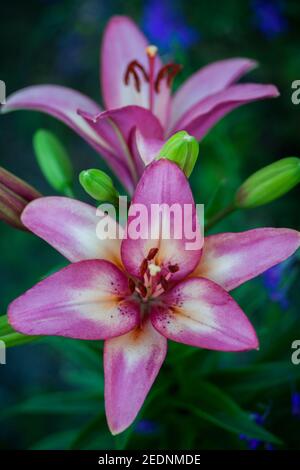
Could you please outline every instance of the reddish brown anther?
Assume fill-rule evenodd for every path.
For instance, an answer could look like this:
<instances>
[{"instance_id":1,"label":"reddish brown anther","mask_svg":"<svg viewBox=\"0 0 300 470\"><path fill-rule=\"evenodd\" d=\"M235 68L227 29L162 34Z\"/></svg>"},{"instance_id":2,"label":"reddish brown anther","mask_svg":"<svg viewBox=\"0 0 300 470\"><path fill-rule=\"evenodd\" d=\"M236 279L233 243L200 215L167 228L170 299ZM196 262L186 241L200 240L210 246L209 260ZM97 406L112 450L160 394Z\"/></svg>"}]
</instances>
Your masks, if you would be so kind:
<instances>
[{"instance_id":1,"label":"reddish brown anther","mask_svg":"<svg viewBox=\"0 0 300 470\"><path fill-rule=\"evenodd\" d=\"M173 264L175 265L169 265L168 268L171 273L175 273L179 271L179 267L178 264Z\"/></svg>"},{"instance_id":2,"label":"reddish brown anther","mask_svg":"<svg viewBox=\"0 0 300 470\"><path fill-rule=\"evenodd\" d=\"M169 285L168 284L167 280L162 276L160 279L161 286L162 286L165 291L167 290Z\"/></svg>"},{"instance_id":3,"label":"reddish brown anther","mask_svg":"<svg viewBox=\"0 0 300 470\"><path fill-rule=\"evenodd\" d=\"M151 248L149 251L147 258L148 261L152 261L150 260L154 259L158 252L159 251L158 248Z\"/></svg>"},{"instance_id":4,"label":"reddish brown anther","mask_svg":"<svg viewBox=\"0 0 300 470\"><path fill-rule=\"evenodd\" d=\"M148 264L147 259L144 259L141 264L140 268L140 272L141 276L145 276L144 275L146 272L148 268Z\"/></svg>"},{"instance_id":5,"label":"reddish brown anther","mask_svg":"<svg viewBox=\"0 0 300 470\"><path fill-rule=\"evenodd\" d=\"M142 297L146 297L147 295L147 290L145 286L143 285L145 284L139 283L138 286L138 288L142 296Z\"/></svg>"},{"instance_id":6,"label":"reddish brown anther","mask_svg":"<svg viewBox=\"0 0 300 470\"><path fill-rule=\"evenodd\" d=\"M128 286L131 293L133 293L135 290L135 285L134 281L130 278L128 281Z\"/></svg>"},{"instance_id":7,"label":"reddish brown anther","mask_svg":"<svg viewBox=\"0 0 300 470\"><path fill-rule=\"evenodd\" d=\"M137 71L138 69L142 74L144 79L147 83L149 81L149 77L143 66L136 60L132 60L134 61L130 62L126 70L124 77L124 81L127 86L129 83L130 76L132 75L134 79L134 83L135 89L139 92L140 92L141 86L141 81Z\"/></svg>"},{"instance_id":8,"label":"reddish brown anther","mask_svg":"<svg viewBox=\"0 0 300 470\"><path fill-rule=\"evenodd\" d=\"M168 63L170 64L167 64L163 67L159 71L155 81L155 91L159 94L161 81L165 78L166 78L168 87L171 87L172 83L173 80L178 73L182 70L182 66L178 64L172 63Z\"/></svg>"}]
</instances>

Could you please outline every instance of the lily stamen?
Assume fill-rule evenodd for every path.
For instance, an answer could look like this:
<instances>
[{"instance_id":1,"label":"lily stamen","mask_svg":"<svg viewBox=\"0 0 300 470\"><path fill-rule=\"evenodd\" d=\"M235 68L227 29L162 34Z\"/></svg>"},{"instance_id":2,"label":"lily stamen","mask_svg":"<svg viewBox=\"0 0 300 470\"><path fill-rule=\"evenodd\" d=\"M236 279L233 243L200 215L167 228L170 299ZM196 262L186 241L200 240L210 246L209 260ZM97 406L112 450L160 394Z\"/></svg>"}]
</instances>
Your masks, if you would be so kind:
<instances>
[{"instance_id":1,"label":"lily stamen","mask_svg":"<svg viewBox=\"0 0 300 470\"><path fill-rule=\"evenodd\" d=\"M148 82L149 80L149 76L142 65L136 60L132 60L134 61L130 62L126 70L124 77L124 83L129 86L129 80L131 75L133 76L134 80L134 85L137 92L140 92L141 88L141 81L136 69L138 69L142 74L145 81Z\"/></svg>"},{"instance_id":2,"label":"lily stamen","mask_svg":"<svg viewBox=\"0 0 300 470\"><path fill-rule=\"evenodd\" d=\"M165 77L169 88L171 87L173 80L178 73L182 70L182 66L178 64L174 63L171 63L167 64L163 67L159 71L155 81L155 85L154 85L156 93L160 93L160 86L161 82Z\"/></svg>"},{"instance_id":3,"label":"lily stamen","mask_svg":"<svg viewBox=\"0 0 300 470\"><path fill-rule=\"evenodd\" d=\"M124 84L129 85L130 76L132 75L134 80L134 86L137 92L141 92L141 78L138 72L141 72L143 80L149 84L149 109L153 112L155 93L160 93L160 87L162 80L166 79L167 86L171 87L173 79L181 71L182 67L181 65L173 63L169 63L160 68L155 78L155 64L158 48L153 45L149 45L146 49L146 53L148 57L148 71L146 71L143 65L139 61L135 60L131 61L128 65L124 77Z\"/></svg>"}]
</instances>

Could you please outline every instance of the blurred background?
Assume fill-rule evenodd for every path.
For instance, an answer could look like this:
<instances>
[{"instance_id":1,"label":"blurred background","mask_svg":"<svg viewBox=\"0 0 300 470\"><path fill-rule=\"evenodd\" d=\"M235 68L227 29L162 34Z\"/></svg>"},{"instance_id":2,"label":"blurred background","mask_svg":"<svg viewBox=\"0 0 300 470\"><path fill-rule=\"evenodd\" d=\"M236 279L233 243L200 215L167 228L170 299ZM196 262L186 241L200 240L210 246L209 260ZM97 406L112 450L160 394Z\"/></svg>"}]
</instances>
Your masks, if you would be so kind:
<instances>
[{"instance_id":1,"label":"blurred background","mask_svg":"<svg viewBox=\"0 0 300 470\"><path fill-rule=\"evenodd\" d=\"M126 433L114 439L108 432L104 416L101 344L54 338L8 349L6 365L0 365L0 449L78 449L247 449L300 448L300 367L291 363L291 341L300 338L300 260L297 254L289 260L236 290L233 294L257 329L261 345L260 351L238 354L209 352L173 343L170 347L167 360L136 422ZM209 62L230 57L249 57L258 61L261 65L243 80L275 84L282 95L278 98L241 107L223 119L200 144L200 157L191 179L196 201L207 205L215 191L222 186L222 198L229 200L236 188L254 171L280 158L300 155L300 107L291 103L291 83L300 78L300 2L290 0L212 1L150 0L111 1L89 0L15 0L1 3L0 58L0 79L6 82L7 94L29 85L47 83L70 86L101 102L99 82L99 51L101 36L106 23L113 14L126 14L133 18L154 44L158 45L164 58L183 64L183 71L176 79L175 88L192 73ZM0 164L32 184L44 194L54 194L41 175L34 157L32 139L34 132L42 127L53 131L67 147L77 173L85 168L96 167L109 171L97 154L71 130L51 117L35 112L16 112L0 118ZM9 302L35 283L40 277L64 264L63 258L43 242L32 235L15 230L0 221L0 313L5 314ZM281 199L259 209L238 212L217 225L213 231L237 231L263 226L279 226L300 229L299 208L300 188L296 188ZM75 189L78 198L86 199L78 184Z\"/></svg>"}]
</instances>

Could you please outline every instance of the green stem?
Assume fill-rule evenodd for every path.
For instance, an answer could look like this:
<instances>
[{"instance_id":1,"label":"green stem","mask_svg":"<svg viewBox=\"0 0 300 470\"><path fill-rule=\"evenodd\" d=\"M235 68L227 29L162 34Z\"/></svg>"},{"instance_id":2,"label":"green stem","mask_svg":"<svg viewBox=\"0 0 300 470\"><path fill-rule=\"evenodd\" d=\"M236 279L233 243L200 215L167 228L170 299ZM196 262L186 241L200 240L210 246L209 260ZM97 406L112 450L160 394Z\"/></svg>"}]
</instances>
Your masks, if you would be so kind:
<instances>
[{"instance_id":1,"label":"green stem","mask_svg":"<svg viewBox=\"0 0 300 470\"><path fill-rule=\"evenodd\" d=\"M71 186L67 186L63 189L65 190L63 191L66 196L69 197L74 198L75 195L73 189L72 190Z\"/></svg>"},{"instance_id":2,"label":"green stem","mask_svg":"<svg viewBox=\"0 0 300 470\"><path fill-rule=\"evenodd\" d=\"M236 207L234 203L231 203L231 204L220 211L210 218L205 225L205 229L208 230L210 229L216 224L224 218L236 210Z\"/></svg>"}]
</instances>

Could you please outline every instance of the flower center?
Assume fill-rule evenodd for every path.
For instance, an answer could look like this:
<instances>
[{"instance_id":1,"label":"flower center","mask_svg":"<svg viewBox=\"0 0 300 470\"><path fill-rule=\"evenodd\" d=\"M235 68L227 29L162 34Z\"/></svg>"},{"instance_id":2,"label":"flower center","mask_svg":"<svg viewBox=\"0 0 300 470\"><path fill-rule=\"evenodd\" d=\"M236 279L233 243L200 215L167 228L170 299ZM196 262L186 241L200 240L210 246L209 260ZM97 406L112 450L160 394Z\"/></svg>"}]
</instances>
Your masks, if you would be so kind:
<instances>
[{"instance_id":1,"label":"flower center","mask_svg":"<svg viewBox=\"0 0 300 470\"><path fill-rule=\"evenodd\" d=\"M155 260L159 251L158 248L151 248L146 258L142 262L140 266L140 272L142 279L135 280L131 278L129 280L129 287L132 294L137 294L140 300L144 303L157 298L158 297L169 288L169 282L173 274L177 272L179 268L177 264L167 266L167 267L159 265Z\"/></svg>"},{"instance_id":2,"label":"flower center","mask_svg":"<svg viewBox=\"0 0 300 470\"><path fill-rule=\"evenodd\" d=\"M131 61L127 66L124 77L124 84L129 85L132 76L134 86L137 92L141 92L141 85L142 81L147 83L149 86L149 109L153 112L155 94L159 94L162 81L165 79L168 87L171 87L174 77L182 70L182 66L172 62L165 65L155 74L155 62L158 50L156 46L150 45L146 48L146 52L148 59L148 70L139 62L136 60Z\"/></svg>"}]
</instances>

